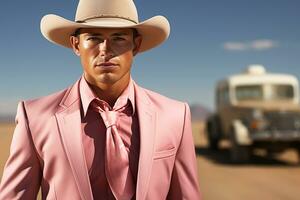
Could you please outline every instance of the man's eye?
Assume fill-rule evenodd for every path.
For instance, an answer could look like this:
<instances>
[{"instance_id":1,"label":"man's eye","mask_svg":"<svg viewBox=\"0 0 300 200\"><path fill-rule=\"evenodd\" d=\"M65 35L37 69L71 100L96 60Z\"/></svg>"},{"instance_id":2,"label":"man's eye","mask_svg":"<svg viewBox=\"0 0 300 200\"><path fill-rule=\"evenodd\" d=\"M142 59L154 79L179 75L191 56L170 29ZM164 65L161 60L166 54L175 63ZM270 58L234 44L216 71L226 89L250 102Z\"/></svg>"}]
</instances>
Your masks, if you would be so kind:
<instances>
[{"instance_id":1,"label":"man's eye","mask_svg":"<svg viewBox=\"0 0 300 200\"><path fill-rule=\"evenodd\" d=\"M125 41L127 39L120 37L114 37L113 40L116 41Z\"/></svg>"},{"instance_id":2,"label":"man's eye","mask_svg":"<svg viewBox=\"0 0 300 200\"><path fill-rule=\"evenodd\" d=\"M101 39L97 37L88 37L87 40L90 41L101 41Z\"/></svg>"}]
</instances>

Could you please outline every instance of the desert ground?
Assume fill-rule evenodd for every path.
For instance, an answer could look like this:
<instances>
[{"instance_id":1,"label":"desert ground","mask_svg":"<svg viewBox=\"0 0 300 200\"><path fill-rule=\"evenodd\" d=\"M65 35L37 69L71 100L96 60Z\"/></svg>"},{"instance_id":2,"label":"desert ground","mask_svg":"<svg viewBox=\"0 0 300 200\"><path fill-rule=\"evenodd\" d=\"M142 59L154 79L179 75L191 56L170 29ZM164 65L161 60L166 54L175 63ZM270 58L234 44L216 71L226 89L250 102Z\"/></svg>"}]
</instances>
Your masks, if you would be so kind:
<instances>
[{"instance_id":1,"label":"desert ground","mask_svg":"<svg viewBox=\"0 0 300 200\"><path fill-rule=\"evenodd\" d=\"M193 122L193 132L197 157L198 175L203 200L276 200L297 200L300 196L300 167L296 153L292 150L283 153L274 158L268 158L257 152L253 155L249 163L240 165L230 163L228 149L228 144L224 142L220 151L216 152L210 151L207 147L207 143L205 139L203 122ZM0 177L2 176L2 171L6 160L9 154L9 147L14 127L14 124L2 123L0 126Z\"/></svg>"}]
</instances>

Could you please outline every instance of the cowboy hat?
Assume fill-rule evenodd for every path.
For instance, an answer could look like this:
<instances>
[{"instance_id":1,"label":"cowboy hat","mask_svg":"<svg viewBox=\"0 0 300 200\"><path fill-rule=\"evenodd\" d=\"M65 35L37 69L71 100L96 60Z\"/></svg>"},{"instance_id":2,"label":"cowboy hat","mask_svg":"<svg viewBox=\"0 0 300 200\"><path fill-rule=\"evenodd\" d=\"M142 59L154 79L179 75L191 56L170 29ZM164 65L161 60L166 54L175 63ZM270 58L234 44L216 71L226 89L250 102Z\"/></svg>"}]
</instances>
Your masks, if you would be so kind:
<instances>
[{"instance_id":1,"label":"cowboy hat","mask_svg":"<svg viewBox=\"0 0 300 200\"><path fill-rule=\"evenodd\" d=\"M71 49L71 45L69 41L69 37L74 34L77 29L82 28L135 28L142 37L142 43L139 52L142 52L150 49L162 43L168 38L170 31L170 26L168 20L162 16L156 16L139 23L137 10L133 1L134 0L80 0L78 4L77 10L75 18L75 22L65 19L57 15L51 14L45 15L41 20L41 32L46 39L56 44L58 44Z\"/></svg>"}]
</instances>

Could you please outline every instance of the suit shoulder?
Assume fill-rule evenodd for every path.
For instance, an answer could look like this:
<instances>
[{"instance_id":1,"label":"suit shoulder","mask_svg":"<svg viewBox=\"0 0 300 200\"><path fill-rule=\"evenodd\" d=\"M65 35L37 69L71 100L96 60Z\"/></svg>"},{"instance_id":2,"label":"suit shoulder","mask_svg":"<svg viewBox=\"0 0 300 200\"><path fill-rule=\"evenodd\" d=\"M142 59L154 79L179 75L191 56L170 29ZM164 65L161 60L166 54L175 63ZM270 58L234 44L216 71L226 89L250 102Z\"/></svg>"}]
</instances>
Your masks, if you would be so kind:
<instances>
[{"instance_id":1,"label":"suit shoulder","mask_svg":"<svg viewBox=\"0 0 300 200\"><path fill-rule=\"evenodd\" d=\"M189 124L190 122L190 111L189 107L187 103L172 99L165 96L152 91L151 90L143 89L150 102L151 107L155 109L156 115L156 119L159 124L160 125L156 127L162 131L159 131L165 135L172 135L172 139L170 140L179 140L176 142L179 142L182 135L185 124Z\"/></svg>"},{"instance_id":2,"label":"suit shoulder","mask_svg":"<svg viewBox=\"0 0 300 200\"><path fill-rule=\"evenodd\" d=\"M38 116L41 114L51 113L55 113L58 107L58 106L70 88L66 88L66 89L53 93L49 95L33 99L24 101L24 105L28 115L34 115Z\"/></svg>"},{"instance_id":3,"label":"suit shoulder","mask_svg":"<svg viewBox=\"0 0 300 200\"><path fill-rule=\"evenodd\" d=\"M176 100L170 98L150 90L146 89L143 88L143 89L150 100L151 104L155 107L157 111L159 111L161 117L165 117L169 119L170 120L172 119L177 121L178 120L182 121L187 113L189 114L190 112L188 104L184 102Z\"/></svg>"},{"instance_id":4,"label":"suit shoulder","mask_svg":"<svg viewBox=\"0 0 300 200\"><path fill-rule=\"evenodd\" d=\"M150 99L152 103L156 104L157 105L169 105L166 107L172 106L170 107L176 106L176 107L180 106L180 107L185 105L187 103L180 101L176 100L165 96L154 91L143 88L143 89L146 93Z\"/></svg>"}]
</instances>

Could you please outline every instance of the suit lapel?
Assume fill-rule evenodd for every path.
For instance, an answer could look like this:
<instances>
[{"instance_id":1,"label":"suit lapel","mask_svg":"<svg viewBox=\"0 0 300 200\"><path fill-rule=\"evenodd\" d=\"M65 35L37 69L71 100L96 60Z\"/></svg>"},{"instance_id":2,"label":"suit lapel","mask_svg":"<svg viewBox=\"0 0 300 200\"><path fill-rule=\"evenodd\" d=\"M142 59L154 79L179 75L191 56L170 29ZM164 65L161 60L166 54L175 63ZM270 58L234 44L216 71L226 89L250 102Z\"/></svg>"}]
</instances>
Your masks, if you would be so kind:
<instances>
[{"instance_id":1,"label":"suit lapel","mask_svg":"<svg viewBox=\"0 0 300 200\"><path fill-rule=\"evenodd\" d=\"M135 84L136 104L140 130L140 148L139 161L138 172L136 192L136 199L143 200L146 196L151 175L152 166L155 141L156 127L156 114L147 96L144 91Z\"/></svg>"},{"instance_id":2,"label":"suit lapel","mask_svg":"<svg viewBox=\"0 0 300 200\"><path fill-rule=\"evenodd\" d=\"M57 120L60 132L63 145L72 170L73 175L77 185L81 198L85 200L93 200L88 173L83 148L82 139L81 116L80 109L79 88L79 80L77 83L68 91L60 104L62 108L59 112L56 113Z\"/></svg>"}]
</instances>

